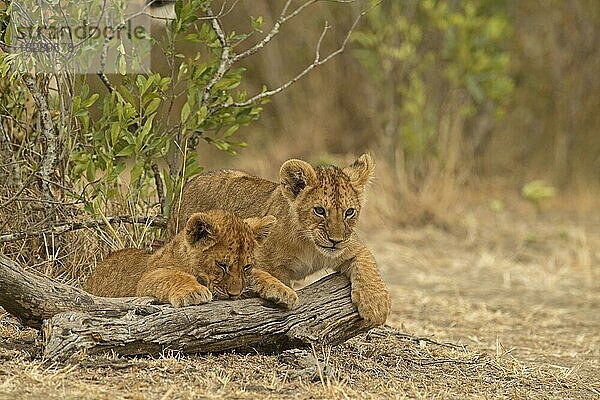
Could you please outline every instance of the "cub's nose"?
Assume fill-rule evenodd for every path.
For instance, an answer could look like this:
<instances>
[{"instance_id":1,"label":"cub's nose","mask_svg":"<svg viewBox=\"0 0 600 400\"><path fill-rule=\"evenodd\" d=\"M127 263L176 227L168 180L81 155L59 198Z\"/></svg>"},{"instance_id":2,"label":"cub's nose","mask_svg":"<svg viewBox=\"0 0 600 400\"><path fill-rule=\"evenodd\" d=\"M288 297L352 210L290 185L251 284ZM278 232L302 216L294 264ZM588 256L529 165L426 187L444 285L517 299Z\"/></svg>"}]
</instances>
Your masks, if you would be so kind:
<instances>
[{"instance_id":1,"label":"cub's nose","mask_svg":"<svg viewBox=\"0 0 600 400\"><path fill-rule=\"evenodd\" d=\"M229 288L227 291L227 293L230 299L234 299L240 296L242 292L242 290L240 289L233 289Z\"/></svg>"},{"instance_id":2,"label":"cub's nose","mask_svg":"<svg viewBox=\"0 0 600 400\"><path fill-rule=\"evenodd\" d=\"M343 241L342 239L334 238L328 238L328 240L332 243L332 247L336 247L336 245L337 245Z\"/></svg>"}]
</instances>

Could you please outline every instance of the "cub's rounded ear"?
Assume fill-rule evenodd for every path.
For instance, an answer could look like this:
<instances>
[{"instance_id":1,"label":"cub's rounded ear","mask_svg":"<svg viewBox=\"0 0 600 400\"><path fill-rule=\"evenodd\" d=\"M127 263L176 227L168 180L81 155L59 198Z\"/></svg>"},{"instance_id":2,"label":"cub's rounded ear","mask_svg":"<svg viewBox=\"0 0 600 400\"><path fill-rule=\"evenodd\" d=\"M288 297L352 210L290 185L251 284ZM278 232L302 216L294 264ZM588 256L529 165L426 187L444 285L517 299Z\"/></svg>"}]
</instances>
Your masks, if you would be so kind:
<instances>
[{"instance_id":1,"label":"cub's rounded ear","mask_svg":"<svg viewBox=\"0 0 600 400\"><path fill-rule=\"evenodd\" d=\"M280 171L280 183L292 194L294 198L306 187L316 186L317 180L316 174L312 166L305 161L294 159L290 159L282 164Z\"/></svg>"},{"instance_id":2,"label":"cub's rounded ear","mask_svg":"<svg viewBox=\"0 0 600 400\"><path fill-rule=\"evenodd\" d=\"M187 241L191 244L193 244L210 239L214 233L210 218L207 214L203 213L195 213L190 216L187 222L185 228L185 234Z\"/></svg>"},{"instance_id":3,"label":"cub's rounded ear","mask_svg":"<svg viewBox=\"0 0 600 400\"><path fill-rule=\"evenodd\" d=\"M362 191L369 182L371 180L374 168L374 164L370 155L368 154L363 154L353 163L349 166L344 168L343 171L349 178L351 183L356 190Z\"/></svg>"},{"instance_id":4,"label":"cub's rounded ear","mask_svg":"<svg viewBox=\"0 0 600 400\"><path fill-rule=\"evenodd\" d=\"M255 238L259 244L262 244L266 239L271 231L272 228L277 220L275 216L269 215L262 217L253 217L245 219L244 218L244 222L250 226L255 235Z\"/></svg>"}]
</instances>

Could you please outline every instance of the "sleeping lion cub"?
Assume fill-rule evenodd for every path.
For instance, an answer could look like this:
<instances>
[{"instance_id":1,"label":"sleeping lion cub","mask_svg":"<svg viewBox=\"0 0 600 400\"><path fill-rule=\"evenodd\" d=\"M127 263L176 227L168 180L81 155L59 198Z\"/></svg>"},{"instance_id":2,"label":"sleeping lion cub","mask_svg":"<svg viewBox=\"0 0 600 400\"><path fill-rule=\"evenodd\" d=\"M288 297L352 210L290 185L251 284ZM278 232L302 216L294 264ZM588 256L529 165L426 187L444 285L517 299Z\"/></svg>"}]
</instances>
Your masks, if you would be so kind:
<instances>
[{"instance_id":1,"label":"sleeping lion cub","mask_svg":"<svg viewBox=\"0 0 600 400\"><path fill-rule=\"evenodd\" d=\"M154 253L145 250L129 248L112 253L96 267L85 286L86 291L99 296L111 297L150 296L162 302L167 302L176 307L200 304L211 301L213 296L220 299L237 298L247 286L251 289L258 284L257 279L270 277L261 274L246 282L247 273L252 269L254 262L253 250L263 243L277 218L270 215L258 218L242 219L231 213L219 210L211 210L206 212L192 214L187 221L183 230L168 243ZM261 297L274 301L291 309L295 304L297 299L295 293L283 284L267 293L263 292Z\"/></svg>"}]
</instances>

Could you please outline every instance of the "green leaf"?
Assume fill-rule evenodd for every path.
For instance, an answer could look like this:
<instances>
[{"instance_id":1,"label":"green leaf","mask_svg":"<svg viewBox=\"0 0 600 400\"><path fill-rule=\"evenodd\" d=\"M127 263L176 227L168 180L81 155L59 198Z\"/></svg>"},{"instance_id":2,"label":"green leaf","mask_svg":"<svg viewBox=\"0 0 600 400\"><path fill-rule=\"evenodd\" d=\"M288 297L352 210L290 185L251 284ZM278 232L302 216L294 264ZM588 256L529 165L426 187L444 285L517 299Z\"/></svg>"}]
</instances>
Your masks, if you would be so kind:
<instances>
[{"instance_id":1,"label":"green leaf","mask_svg":"<svg viewBox=\"0 0 600 400\"><path fill-rule=\"evenodd\" d=\"M205 120L208 115L208 110L207 106L201 106L197 112L196 115L197 121L197 123L200 127L204 122Z\"/></svg>"},{"instance_id":2,"label":"green leaf","mask_svg":"<svg viewBox=\"0 0 600 400\"><path fill-rule=\"evenodd\" d=\"M185 124L191 112L190 106L189 103L186 102L182 108L180 116L180 120L182 124Z\"/></svg>"},{"instance_id":3,"label":"green leaf","mask_svg":"<svg viewBox=\"0 0 600 400\"><path fill-rule=\"evenodd\" d=\"M119 176L125 169L126 168L126 164L124 163L118 163L115 167L114 171L115 175L115 176Z\"/></svg>"},{"instance_id":4,"label":"green leaf","mask_svg":"<svg viewBox=\"0 0 600 400\"><path fill-rule=\"evenodd\" d=\"M124 75L122 76L126 75L127 71L127 64L124 56L120 54L117 58L117 62L118 70L119 74Z\"/></svg>"},{"instance_id":5,"label":"green leaf","mask_svg":"<svg viewBox=\"0 0 600 400\"><path fill-rule=\"evenodd\" d=\"M556 193L556 189L554 187L547 184L542 180L534 180L524 185L521 192L524 197L529 200L538 204L541 200L549 198L554 197Z\"/></svg>"},{"instance_id":6,"label":"green leaf","mask_svg":"<svg viewBox=\"0 0 600 400\"><path fill-rule=\"evenodd\" d=\"M86 171L86 179L90 182L94 181L95 180L95 176L96 168L94 162L91 160L89 160L87 164Z\"/></svg>"},{"instance_id":7,"label":"green leaf","mask_svg":"<svg viewBox=\"0 0 600 400\"><path fill-rule=\"evenodd\" d=\"M81 102L81 106L87 109L93 105L99 97L99 93L95 93L87 99Z\"/></svg>"},{"instance_id":8,"label":"green leaf","mask_svg":"<svg viewBox=\"0 0 600 400\"><path fill-rule=\"evenodd\" d=\"M161 102L161 99L159 98L153 98L155 99L151 100L147 107L146 106L145 113L147 114L151 114L155 112L159 106Z\"/></svg>"},{"instance_id":9,"label":"green leaf","mask_svg":"<svg viewBox=\"0 0 600 400\"><path fill-rule=\"evenodd\" d=\"M230 137L239 129L239 125L233 125L224 133L223 138L228 138Z\"/></svg>"},{"instance_id":10,"label":"green leaf","mask_svg":"<svg viewBox=\"0 0 600 400\"><path fill-rule=\"evenodd\" d=\"M111 126L111 130L110 134L111 138L111 143L113 147L117 144L119 137L119 136L121 129L120 125L117 122L113 122Z\"/></svg>"},{"instance_id":11,"label":"green leaf","mask_svg":"<svg viewBox=\"0 0 600 400\"><path fill-rule=\"evenodd\" d=\"M157 114L154 114L148 118L145 123L141 131L138 135L136 139L136 144L138 149L141 149L144 140L152 128L154 116Z\"/></svg>"},{"instance_id":12,"label":"green leaf","mask_svg":"<svg viewBox=\"0 0 600 400\"><path fill-rule=\"evenodd\" d=\"M9 45L12 43L12 24L10 23L8 23L5 29L5 31L3 37L3 42Z\"/></svg>"},{"instance_id":13,"label":"green leaf","mask_svg":"<svg viewBox=\"0 0 600 400\"><path fill-rule=\"evenodd\" d=\"M120 92L122 93L122 97L120 93L116 92L117 101L121 102L125 102L125 101L131 104L135 102L135 99L133 95L129 89L124 85L120 86Z\"/></svg>"},{"instance_id":14,"label":"green leaf","mask_svg":"<svg viewBox=\"0 0 600 400\"><path fill-rule=\"evenodd\" d=\"M72 109L74 113L76 113L80 110L81 104L81 97L79 96L74 96L72 100Z\"/></svg>"},{"instance_id":15,"label":"green leaf","mask_svg":"<svg viewBox=\"0 0 600 400\"><path fill-rule=\"evenodd\" d=\"M128 156L132 155L135 151L135 146L134 144L130 144L124 148L115 155L115 157L119 157Z\"/></svg>"},{"instance_id":16,"label":"green leaf","mask_svg":"<svg viewBox=\"0 0 600 400\"><path fill-rule=\"evenodd\" d=\"M262 28L264 21L263 17L261 16L256 17L256 18L251 16L251 23L252 27L255 31L263 33L262 32Z\"/></svg>"},{"instance_id":17,"label":"green leaf","mask_svg":"<svg viewBox=\"0 0 600 400\"><path fill-rule=\"evenodd\" d=\"M137 160L134 165L131 171L130 176L130 181L132 186L135 186L139 184L141 176L143 172L144 168L144 162L140 160Z\"/></svg>"},{"instance_id":18,"label":"green leaf","mask_svg":"<svg viewBox=\"0 0 600 400\"><path fill-rule=\"evenodd\" d=\"M136 78L136 84L139 90L139 95L142 96L145 92L147 88L146 85L147 80L146 79L143 75L139 74Z\"/></svg>"}]
</instances>

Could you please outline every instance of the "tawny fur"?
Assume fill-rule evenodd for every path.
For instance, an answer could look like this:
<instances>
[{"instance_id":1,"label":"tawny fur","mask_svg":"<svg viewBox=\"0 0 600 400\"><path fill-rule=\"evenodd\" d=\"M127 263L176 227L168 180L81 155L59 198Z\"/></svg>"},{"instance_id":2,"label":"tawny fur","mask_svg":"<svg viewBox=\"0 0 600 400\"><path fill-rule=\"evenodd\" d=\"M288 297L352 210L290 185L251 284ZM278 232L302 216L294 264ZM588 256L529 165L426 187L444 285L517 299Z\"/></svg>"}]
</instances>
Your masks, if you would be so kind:
<instances>
[{"instance_id":1,"label":"tawny fur","mask_svg":"<svg viewBox=\"0 0 600 400\"><path fill-rule=\"evenodd\" d=\"M270 215L260 218L254 217L243 220L231 213L218 210L211 210L203 213L194 213L188 218L183 230L164 246L154 253L138 249L125 249L112 253L96 267L86 284L86 290L96 295L110 297L150 296L178 307L209 302L214 296L222 299L238 297L246 287L246 277L254 264L254 251L268 237L269 231L277 219ZM297 300L296 294L281 283L278 289L280 296L275 299L271 296L264 296L288 307L293 307ZM272 284L270 276L263 276L264 281ZM256 278L252 275L253 284Z\"/></svg>"},{"instance_id":2,"label":"tawny fur","mask_svg":"<svg viewBox=\"0 0 600 400\"><path fill-rule=\"evenodd\" d=\"M217 208L221 208L235 213L243 218L271 214L278 219L264 244L256 251L256 268L249 274L252 288L264 297L276 297L280 281L289 286L292 280L300 280L317 271L324 269L340 271L350 278L352 286L352 298L363 318L376 325L385 324L391 306L389 292L380 275L373 256L353 231L365 199L364 191L372 175L373 163L369 155L364 154L351 165L343 169L334 166L314 167L301 160L288 160L280 168L280 183L273 182L249 175L241 171L215 171L198 175L185 186L180 201L174 202L173 213L167 226L167 236L172 237L182 228L181 224L194 212ZM325 216L317 216L317 208L324 208Z\"/></svg>"}]
</instances>

